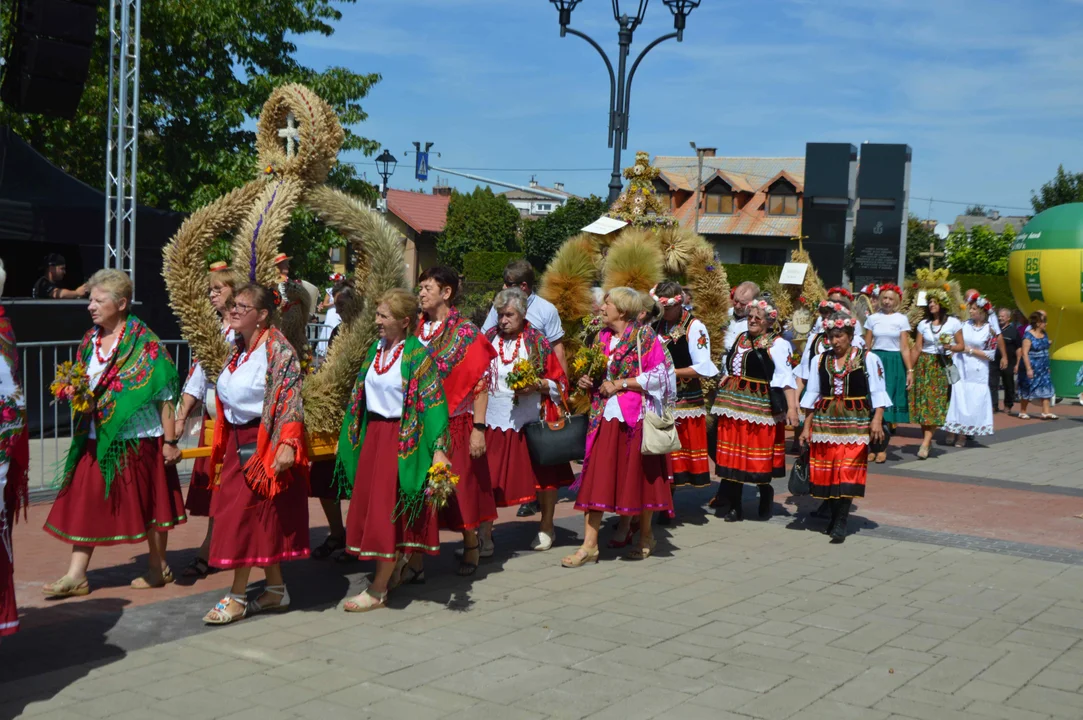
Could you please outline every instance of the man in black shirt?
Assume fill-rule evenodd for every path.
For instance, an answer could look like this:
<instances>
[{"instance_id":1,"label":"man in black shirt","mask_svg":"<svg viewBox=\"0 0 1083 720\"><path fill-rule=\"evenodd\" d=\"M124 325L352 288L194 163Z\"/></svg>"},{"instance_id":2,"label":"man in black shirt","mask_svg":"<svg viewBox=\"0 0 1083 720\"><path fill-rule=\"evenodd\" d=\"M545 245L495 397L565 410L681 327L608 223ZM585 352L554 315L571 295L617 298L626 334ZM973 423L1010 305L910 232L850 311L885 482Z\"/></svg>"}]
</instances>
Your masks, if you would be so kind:
<instances>
[{"instance_id":1,"label":"man in black shirt","mask_svg":"<svg viewBox=\"0 0 1083 720\"><path fill-rule=\"evenodd\" d=\"M992 402L994 412L998 412L998 390L1001 385L1004 390L1004 411L1010 413L1015 401L1015 370L1017 355L1021 347L1022 341L1018 326L1011 322L1011 311L1002 307L998 312L1004 351L1003 355L999 345L993 362L990 366L989 382ZM1007 363L1002 367L1002 358L1006 355Z\"/></svg>"},{"instance_id":2,"label":"man in black shirt","mask_svg":"<svg viewBox=\"0 0 1083 720\"><path fill-rule=\"evenodd\" d=\"M87 295L87 288L83 284L74 290L70 290L60 287L66 274L66 264L64 256L51 252L45 259L46 274L38 279L33 286L32 297L39 299L78 299Z\"/></svg>"}]
</instances>

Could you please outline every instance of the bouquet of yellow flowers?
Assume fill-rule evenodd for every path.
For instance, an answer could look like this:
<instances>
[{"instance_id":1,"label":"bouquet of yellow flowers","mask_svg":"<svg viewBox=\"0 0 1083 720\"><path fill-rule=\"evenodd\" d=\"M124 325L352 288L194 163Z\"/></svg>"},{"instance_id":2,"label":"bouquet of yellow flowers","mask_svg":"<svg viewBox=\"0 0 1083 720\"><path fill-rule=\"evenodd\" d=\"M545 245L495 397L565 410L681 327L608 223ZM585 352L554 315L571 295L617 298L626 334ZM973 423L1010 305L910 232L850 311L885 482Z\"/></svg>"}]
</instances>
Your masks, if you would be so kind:
<instances>
[{"instance_id":1,"label":"bouquet of yellow flowers","mask_svg":"<svg viewBox=\"0 0 1083 720\"><path fill-rule=\"evenodd\" d=\"M57 366L56 377L50 386L50 391L54 398L53 405L58 401L67 401L73 411L81 413L88 413L93 407L93 392L87 372L86 364L67 361Z\"/></svg>"},{"instance_id":2,"label":"bouquet of yellow flowers","mask_svg":"<svg viewBox=\"0 0 1083 720\"><path fill-rule=\"evenodd\" d=\"M437 462L431 467L426 475L425 494L426 502L438 510L446 507L451 496L455 491L460 478L452 472L449 464Z\"/></svg>"},{"instance_id":3,"label":"bouquet of yellow flowers","mask_svg":"<svg viewBox=\"0 0 1083 720\"><path fill-rule=\"evenodd\" d=\"M601 351L593 347L584 346L577 351L571 363L572 382L576 383L582 376L589 376L596 385L604 378L607 369L608 359ZM582 392L577 386L575 394Z\"/></svg>"},{"instance_id":4,"label":"bouquet of yellow flowers","mask_svg":"<svg viewBox=\"0 0 1083 720\"><path fill-rule=\"evenodd\" d=\"M535 368L531 362L527 359L519 359L514 364L507 377L507 383L510 389L516 392L536 388L540 381ZM518 405L518 395L513 399L513 404Z\"/></svg>"}]
</instances>

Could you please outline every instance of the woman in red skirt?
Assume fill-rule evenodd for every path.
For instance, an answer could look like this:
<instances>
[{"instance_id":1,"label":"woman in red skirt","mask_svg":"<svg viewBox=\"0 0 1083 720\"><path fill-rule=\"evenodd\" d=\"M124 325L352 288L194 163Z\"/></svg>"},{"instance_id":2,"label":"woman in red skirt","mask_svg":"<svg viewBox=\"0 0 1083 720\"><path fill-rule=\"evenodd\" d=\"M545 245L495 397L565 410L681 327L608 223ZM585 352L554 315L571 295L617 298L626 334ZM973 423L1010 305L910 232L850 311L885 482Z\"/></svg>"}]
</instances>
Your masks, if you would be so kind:
<instances>
[{"instance_id":1,"label":"woman in red skirt","mask_svg":"<svg viewBox=\"0 0 1083 720\"><path fill-rule=\"evenodd\" d=\"M19 628L13 573L14 568L12 528L21 508L24 512L28 502L28 483L29 439L15 337L10 322L0 307L0 637L14 634ZM3 264L0 260L0 296L7 279Z\"/></svg>"},{"instance_id":2,"label":"woman in red skirt","mask_svg":"<svg viewBox=\"0 0 1083 720\"><path fill-rule=\"evenodd\" d=\"M365 591L345 602L346 612L364 612L384 607L387 593L396 583L424 582L422 557L439 554L439 525L435 510L426 498L426 475L434 463L448 463L446 452L448 415L439 374L428 350L410 332L418 313L417 299L405 290L394 289L378 299L375 318L380 338L370 347L356 381L339 438L336 477L353 490L346 524L348 553L376 561L376 573Z\"/></svg>"},{"instance_id":3,"label":"woman in red skirt","mask_svg":"<svg viewBox=\"0 0 1083 720\"><path fill-rule=\"evenodd\" d=\"M291 600L282 575L281 563L309 556L308 495L308 462L304 437L300 363L292 346L273 324L281 300L276 290L253 284L239 289L228 315L236 338L235 347L216 384L217 419L210 467L222 467L213 494L211 512L217 528L211 539L209 562L212 567L235 571L231 591L203 617L207 624L224 625L258 612L288 610ZM246 592L252 567L264 568L267 584L259 598L248 602Z\"/></svg>"},{"instance_id":4,"label":"woman in red skirt","mask_svg":"<svg viewBox=\"0 0 1083 720\"><path fill-rule=\"evenodd\" d=\"M604 511L640 518L640 542L628 555L630 559L645 559L651 555L656 544L651 529L653 512L671 510L672 496L667 482L665 456L644 456L641 451L644 415L647 409L659 414L667 402L671 404L676 393L676 377L661 342L650 327L641 326L634 320L642 308L639 292L619 286L608 291L602 310L605 327L598 335L593 346L608 358L605 379L597 388L590 375L578 378L578 387L591 392L590 422L582 480L575 507L586 513L583 545L573 554L562 559L562 566L574 568L599 559L598 534Z\"/></svg>"},{"instance_id":5,"label":"woman in red skirt","mask_svg":"<svg viewBox=\"0 0 1083 720\"><path fill-rule=\"evenodd\" d=\"M770 515L773 499L772 478L785 476L785 427L788 422L796 427L799 422L795 382L791 365L789 343L772 332L777 320L777 311L764 300L759 298L748 305L748 331L740 333L725 357L722 371L725 376L717 392L712 411L718 417L716 471L721 480L716 505L719 513L727 513L727 521L743 521L742 493L745 483L759 487L759 517L766 520Z\"/></svg>"},{"instance_id":6,"label":"woman in red skirt","mask_svg":"<svg viewBox=\"0 0 1083 720\"><path fill-rule=\"evenodd\" d=\"M189 516L208 517L207 532L196 556L181 574L185 577L194 578L204 578L210 571L208 560L214 521L210 516L212 475L209 456L195 459L191 472L185 506ZM183 390L177 414L177 437L181 436L190 415L197 405L202 405L201 421L199 427L199 447L209 446L210 442L205 429L207 420L214 420L213 386L197 358L194 362ZM210 264L209 272L210 302L222 320L222 331L228 342L233 342L233 334L227 315L237 288L243 285L242 278L223 261Z\"/></svg>"},{"instance_id":7,"label":"woman in red skirt","mask_svg":"<svg viewBox=\"0 0 1083 720\"><path fill-rule=\"evenodd\" d=\"M485 336L452 305L460 287L458 273L450 268L438 266L422 272L419 283L419 299L422 315L418 323L417 338L429 348L442 381L450 418L450 459L460 477L460 482L448 505L440 514L441 526L463 533L463 551L457 575L470 576L476 572L480 558L491 557L494 551L491 541L484 547L479 542L477 530L482 523L490 522L498 516L487 474L476 471L484 466L485 441L484 422L488 397L483 381L496 352Z\"/></svg>"},{"instance_id":8,"label":"woman in red skirt","mask_svg":"<svg viewBox=\"0 0 1083 720\"><path fill-rule=\"evenodd\" d=\"M801 404L807 411L800 441L810 446L809 475L812 496L826 501L830 511L830 521L825 531L835 544L845 541L849 513L854 497L864 497L867 477L869 444L882 442L884 435L882 425L883 409L893 404L886 388L884 369L878 357L865 349L852 346L857 319L846 312L838 312L824 322L832 349L821 355L814 371L810 375Z\"/></svg>"},{"instance_id":9,"label":"woman in red skirt","mask_svg":"<svg viewBox=\"0 0 1083 720\"><path fill-rule=\"evenodd\" d=\"M482 471L487 474L497 507L512 507L538 499L541 511L538 535L530 546L534 551L546 551L552 547L555 535L554 518L558 489L573 484L574 476L570 463L548 466L536 465L531 458L523 429L530 423L562 417L567 393L567 378L548 341L526 321L527 297L519 288L508 288L497 294L494 303L498 318L497 325L486 334L497 350L489 371L489 388L485 419L485 466ZM508 379L519 361L529 362L539 382L527 387L511 389ZM483 524L481 532L482 546L491 546L492 521Z\"/></svg>"},{"instance_id":10,"label":"woman in red skirt","mask_svg":"<svg viewBox=\"0 0 1083 720\"><path fill-rule=\"evenodd\" d=\"M85 334L77 358L86 369L95 402L88 413L73 412L74 432L67 457L60 470L60 489L43 529L73 547L69 569L63 577L42 587L45 596L56 598L89 594L87 570L95 546L149 542L149 566L145 575L131 582L134 589L160 588L174 579L166 561L166 532L187 519L175 464L181 459L175 436L174 399L179 389L177 371L158 339L139 319L129 314L133 286L128 276L117 270L100 270L87 281L90 294L88 309L95 327Z\"/></svg>"}]
</instances>

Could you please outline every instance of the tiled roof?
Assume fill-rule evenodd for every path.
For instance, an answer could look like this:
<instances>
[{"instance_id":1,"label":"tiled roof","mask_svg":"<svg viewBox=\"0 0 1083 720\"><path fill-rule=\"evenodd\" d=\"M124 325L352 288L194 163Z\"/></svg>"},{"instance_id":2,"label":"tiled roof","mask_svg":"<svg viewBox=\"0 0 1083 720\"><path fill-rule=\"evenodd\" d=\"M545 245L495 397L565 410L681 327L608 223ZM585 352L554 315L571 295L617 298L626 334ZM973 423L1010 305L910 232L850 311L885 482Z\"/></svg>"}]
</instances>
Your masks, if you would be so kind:
<instances>
[{"instance_id":1,"label":"tiled roof","mask_svg":"<svg viewBox=\"0 0 1083 720\"><path fill-rule=\"evenodd\" d=\"M387 196L388 211L398 217L410 227L418 233L427 232L437 233L443 231L446 225L447 215L450 197L445 195L433 195L399 190L389 189Z\"/></svg>"},{"instance_id":2,"label":"tiled roof","mask_svg":"<svg viewBox=\"0 0 1083 720\"><path fill-rule=\"evenodd\" d=\"M1030 218L1026 216L1002 216L996 219L980 216L959 215L951 226L953 230L964 228L968 232L976 226L987 226L995 233L999 234L1003 233L1007 225L1011 224L1016 232L1020 231Z\"/></svg>"},{"instance_id":3,"label":"tiled roof","mask_svg":"<svg viewBox=\"0 0 1083 720\"><path fill-rule=\"evenodd\" d=\"M527 191L515 189L513 189L497 193L511 200L538 200L543 201L554 199L543 195ZM567 198L574 197L574 195L563 190L538 185L537 189L543 191L563 196Z\"/></svg>"},{"instance_id":4,"label":"tiled roof","mask_svg":"<svg viewBox=\"0 0 1083 720\"><path fill-rule=\"evenodd\" d=\"M714 158L704 158L703 179L705 184L718 176L737 192L752 196L739 211L731 215L699 215L699 233L707 235L738 235L772 237L792 237L800 234L801 216L778 217L766 215L767 188L782 176L795 185L799 194L803 192L805 158ZM695 200L694 189L699 178L698 160L694 157L658 156L653 163L661 172L660 177L673 188L691 193L673 212L682 226L695 229Z\"/></svg>"}]
</instances>

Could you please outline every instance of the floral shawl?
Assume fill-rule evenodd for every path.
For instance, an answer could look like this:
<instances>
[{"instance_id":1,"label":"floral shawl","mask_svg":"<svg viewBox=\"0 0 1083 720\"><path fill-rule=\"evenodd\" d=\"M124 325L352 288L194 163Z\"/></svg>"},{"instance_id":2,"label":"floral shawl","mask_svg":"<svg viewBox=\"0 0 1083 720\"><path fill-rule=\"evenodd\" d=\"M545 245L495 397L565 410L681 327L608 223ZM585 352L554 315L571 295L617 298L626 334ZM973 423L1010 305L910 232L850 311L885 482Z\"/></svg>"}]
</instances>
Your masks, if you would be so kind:
<instances>
[{"instance_id":1,"label":"floral shawl","mask_svg":"<svg viewBox=\"0 0 1083 720\"><path fill-rule=\"evenodd\" d=\"M274 458L280 446L287 445L293 448L295 453L295 468L300 468L302 478L307 478L308 457L305 442L301 389L302 377L299 361L293 347L278 328L270 327L265 345L268 356L263 410L257 437L257 450L243 469L248 486L256 493L266 498L274 497L285 490L296 476L290 470L277 475L274 471ZM226 448L224 410L221 400L216 393L217 421L215 425L210 467L217 468L225 456ZM242 339L238 333L236 353L240 351ZM212 487L216 490L221 480L219 473Z\"/></svg>"},{"instance_id":2,"label":"floral shawl","mask_svg":"<svg viewBox=\"0 0 1083 720\"><path fill-rule=\"evenodd\" d=\"M96 456L105 484L107 497L114 479L138 441L134 439L121 439L126 427L139 409L158 400L164 391L170 391L175 398L179 393L179 377L175 366L156 335L134 315L129 315L115 352L102 373L94 390L95 405L91 413L74 413L75 430L65 462L61 465L56 484L62 489L70 483L77 463L85 450L92 420L95 426L97 439ZM95 350L93 340L96 328L86 332L78 351L79 361L88 366Z\"/></svg>"},{"instance_id":3,"label":"floral shawl","mask_svg":"<svg viewBox=\"0 0 1083 720\"><path fill-rule=\"evenodd\" d=\"M606 379L610 380L633 377L650 372L659 366L667 363L666 353L653 328L630 322L611 353L609 347L613 332L606 327L599 333L594 346L609 358ZM643 395L637 392L622 392L616 396L626 425L633 426L638 422L643 410ZM590 416L586 452L588 458L600 427L607 400L596 391L591 395ZM639 349L644 354L641 361L637 349L637 336Z\"/></svg>"},{"instance_id":4,"label":"floral shawl","mask_svg":"<svg viewBox=\"0 0 1083 720\"><path fill-rule=\"evenodd\" d=\"M0 507L11 507L12 517L17 519L20 507L25 511L29 503L28 490L29 438L15 336L10 321L0 306L0 362L7 362L8 374L0 383L0 463L8 463L6 497L0 501Z\"/></svg>"},{"instance_id":5,"label":"floral shawl","mask_svg":"<svg viewBox=\"0 0 1083 720\"><path fill-rule=\"evenodd\" d=\"M455 417L469 409L492 360L496 355L496 351L475 325L460 314L457 308L451 308L440 333L429 345L429 350L441 378L450 416ZM423 317L418 324L423 323Z\"/></svg>"},{"instance_id":6,"label":"floral shawl","mask_svg":"<svg viewBox=\"0 0 1083 720\"><path fill-rule=\"evenodd\" d=\"M446 448L449 420L448 409L438 371L429 350L415 336L408 336L405 341L401 361L403 389L403 410L400 423L398 458L399 497L393 518L405 516L410 524L419 517L424 508L426 475L432 465L435 452ZM380 341L376 340L370 348L357 377L345 415L339 437L334 477L336 486L348 497L354 485L360 454L367 430L368 416L365 395L365 379L376 355Z\"/></svg>"},{"instance_id":7,"label":"floral shawl","mask_svg":"<svg viewBox=\"0 0 1083 720\"><path fill-rule=\"evenodd\" d=\"M548 340L527 321L522 332L524 343L527 349L529 358L534 366L537 377L555 382L565 403L568 396L568 379ZM555 405L547 395L543 394L541 399L544 418L548 421L555 421L564 416L563 410ZM496 326L486 332L486 338L491 346L495 346L499 332ZM491 389L495 388L496 373L491 370L489 380Z\"/></svg>"}]
</instances>

